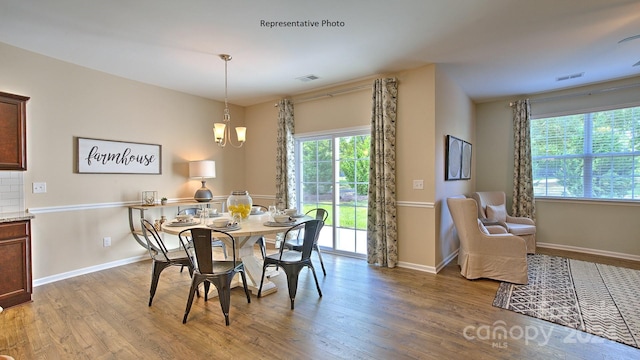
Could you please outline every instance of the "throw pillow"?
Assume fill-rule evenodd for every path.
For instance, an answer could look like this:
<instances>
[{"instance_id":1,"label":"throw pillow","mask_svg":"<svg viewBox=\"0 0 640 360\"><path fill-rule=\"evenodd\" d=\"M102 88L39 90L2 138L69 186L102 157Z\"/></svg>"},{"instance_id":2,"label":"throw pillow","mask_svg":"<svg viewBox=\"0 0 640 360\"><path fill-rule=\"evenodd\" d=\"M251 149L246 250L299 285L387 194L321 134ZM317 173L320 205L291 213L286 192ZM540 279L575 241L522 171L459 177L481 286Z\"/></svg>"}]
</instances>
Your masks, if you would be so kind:
<instances>
[{"instance_id":1,"label":"throw pillow","mask_svg":"<svg viewBox=\"0 0 640 360\"><path fill-rule=\"evenodd\" d=\"M502 205L487 205L486 210L487 218L492 220L504 222L506 221L506 215L507 215L505 206L504 204Z\"/></svg>"}]
</instances>

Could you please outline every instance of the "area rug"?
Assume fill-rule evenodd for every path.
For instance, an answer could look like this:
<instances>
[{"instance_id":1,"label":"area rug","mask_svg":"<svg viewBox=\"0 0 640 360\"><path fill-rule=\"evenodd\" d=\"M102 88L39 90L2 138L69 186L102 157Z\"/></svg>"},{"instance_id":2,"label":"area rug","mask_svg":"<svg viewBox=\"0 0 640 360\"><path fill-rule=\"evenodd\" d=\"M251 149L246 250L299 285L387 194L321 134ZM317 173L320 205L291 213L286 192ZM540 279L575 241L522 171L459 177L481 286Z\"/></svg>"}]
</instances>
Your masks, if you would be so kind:
<instances>
[{"instance_id":1,"label":"area rug","mask_svg":"<svg viewBox=\"0 0 640 360\"><path fill-rule=\"evenodd\" d=\"M493 305L502 308L576 329L598 336L638 348L640 343L640 271L636 270L546 255L528 255L528 285L518 285L502 282L499 287Z\"/></svg>"}]
</instances>

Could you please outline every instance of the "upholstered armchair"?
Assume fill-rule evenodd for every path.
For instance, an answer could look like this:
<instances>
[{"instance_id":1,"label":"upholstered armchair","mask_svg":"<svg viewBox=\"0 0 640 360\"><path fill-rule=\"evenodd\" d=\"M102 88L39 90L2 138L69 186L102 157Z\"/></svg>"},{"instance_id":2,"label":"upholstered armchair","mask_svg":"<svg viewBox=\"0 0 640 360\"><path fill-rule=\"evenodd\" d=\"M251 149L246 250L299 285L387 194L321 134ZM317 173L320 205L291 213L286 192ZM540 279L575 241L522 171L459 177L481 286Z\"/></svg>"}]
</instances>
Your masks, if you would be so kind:
<instances>
[{"instance_id":1,"label":"upholstered armchair","mask_svg":"<svg viewBox=\"0 0 640 360\"><path fill-rule=\"evenodd\" d=\"M447 202L460 242L460 247L457 260L461 270L461 275L468 279L486 278L520 284L528 283L527 250L525 239L509 233L491 234L477 217L477 203L473 198L447 198Z\"/></svg>"},{"instance_id":2,"label":"upholstered armchair","mask_svg":"<svg viewBox=\"0 0 640 360\"><path fill-rule=\"evenodd\" d=\"M524 217L513 217L508 214L506 208L506 196L504 192L494 191L490 192L474 192L471 197L477 202L477 215L485 225L493 223L501 225L510 233L521 237L525 239L527 246L527 253L536 253L536 225L532 219Z\"/></svg>"}]
</instances>

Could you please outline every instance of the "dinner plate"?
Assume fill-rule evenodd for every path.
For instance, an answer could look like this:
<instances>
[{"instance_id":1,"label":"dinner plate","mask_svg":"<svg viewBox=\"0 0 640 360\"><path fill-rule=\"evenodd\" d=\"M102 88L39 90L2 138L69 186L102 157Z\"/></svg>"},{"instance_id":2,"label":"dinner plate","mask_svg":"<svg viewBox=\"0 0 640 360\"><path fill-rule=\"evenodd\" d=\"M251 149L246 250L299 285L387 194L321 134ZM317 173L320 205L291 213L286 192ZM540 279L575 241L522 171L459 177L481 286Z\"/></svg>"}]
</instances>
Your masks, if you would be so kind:
<instances>
[{"instance_id":1,"label":"dinner plate","mask_svg":"<svg viewBox=\"0 0 640 360\"><path fill-rule=\"evenodd\" d=\"M242 227L238 224L237 224L233 226L217 227L213 225L209 225L207 226L215 230L226 231L233 231L238 230Z\"/></svg>"},{"instance_id":2,"label":"dinner plate","mask_svg":"<svg viewBox=\"0 0 640 360\"><path fill-rule=\"evenodd\" d=\"M276 227L288 227L294 225L298 224L297 223L296 221L286 222L281 222L269 221L264 223L265 226Z\"/></svg>"},{"instance_id":3,"label":"dinner plate","mask_svg":"<svg viewBox=\"0 0 640 360\"><path fill-rule=\"evenodd\" d=\"M294 214L296 215L291 215L292 218L301 218L305 216L305 214Z\"/></svg>"},{"instance_id":4,"label":"dinner plate","mask_svg":"<svg viewBox=\"0 0 640 360\"><path fill-rule=\"evenodd\" d=\"M266 213L263 211L257 211L255 212L251 212L250 215L262 215Z\"/></svg>"},{"instance_id":5,"label":"dinner plate","mask_svg":"<svg viewBox=\"0 0 640 360\"><path fill-rule=\"evenodd\" d=\"M174 227L178 227L191 226L200 224L200 222L199 221L185 222L180 222L174 221L176 222L172 222L165 225L167 226Z\"/></svg>"}]
</instances>

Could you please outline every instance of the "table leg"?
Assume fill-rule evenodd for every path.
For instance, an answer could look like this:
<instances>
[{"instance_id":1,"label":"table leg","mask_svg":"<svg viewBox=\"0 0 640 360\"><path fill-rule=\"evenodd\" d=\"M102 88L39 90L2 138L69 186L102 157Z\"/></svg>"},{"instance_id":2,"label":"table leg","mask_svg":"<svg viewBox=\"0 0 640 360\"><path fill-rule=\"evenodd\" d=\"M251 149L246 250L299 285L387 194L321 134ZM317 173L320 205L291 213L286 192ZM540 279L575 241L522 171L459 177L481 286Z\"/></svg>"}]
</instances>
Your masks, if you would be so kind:
<instances>
[{"instance_id":1,"label":"table leg","mask_svg":"<svg viewBox=\"0 0 640 360\"><path fill-rule=\"evenodd\" d=\"M253 243L250 247L244 246L239 249L239 255L244 265L247 281L247 286L255 296L258 294L262 273L263 262L254 255L253 248ZM268 295L277 291L277 288L275 284L269 280L269 277L277 275L277 270L273 271L268 270L263 283L262 291L262 295Z\"/></svg>"}]
</instances>

